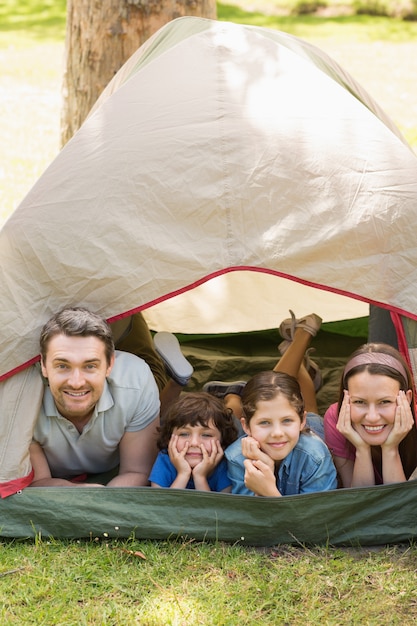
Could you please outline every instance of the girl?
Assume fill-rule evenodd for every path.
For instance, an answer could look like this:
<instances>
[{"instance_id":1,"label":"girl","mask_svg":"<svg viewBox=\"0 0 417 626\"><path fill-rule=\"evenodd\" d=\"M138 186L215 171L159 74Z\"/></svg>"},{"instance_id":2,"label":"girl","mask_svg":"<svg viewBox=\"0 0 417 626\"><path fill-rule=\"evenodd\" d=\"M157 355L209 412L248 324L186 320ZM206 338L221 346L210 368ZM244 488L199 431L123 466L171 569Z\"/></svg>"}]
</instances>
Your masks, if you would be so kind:
<instances>
[{"instance_id":1,"label":"girl","mask_svg":"<svg viewBox=\"0 0 417 626\"><path fill-rule=\"evenodd\" d=\"M171 408L160 430L158 445L160 451L150 474L151 487L163 487L231 492L231 482L227 475L227 468L223 450L237 438L237 431L231 411L227 409L221 400L205 392L188 393L184 394Z\"/></svg>"},{"instance_id":2,"label":"girl","mask_svg":"<svg viewBox=\"0 0 417 626\"><path fill-rule=\"evenodd\" d=\"M242 393L243 416L241 422L246 435L232 444L225 452L228 464L228 471L232 484L232 493L263 496L280 496L335 489L337 486L336 473L329 450L321 439L305 428L306 424L306 414L298 380L284 372L268 371L258 373L248 381Z\"/></svg>"},{"instance_id":3,"label":"girl","mask_svg":"<svg viewBox=\"0 0 417 626\"><path fill-rule=\"evenodd\" d=\"M380 343L368 343L354 352L344 369L341 383L339 401L328 409L324 416L325 440L333 454L334 461L343 487L365 486L406 481L417 466L417 437L412 376L404 359L396 349L388 345Z\"/></svg>"}]
</instances>

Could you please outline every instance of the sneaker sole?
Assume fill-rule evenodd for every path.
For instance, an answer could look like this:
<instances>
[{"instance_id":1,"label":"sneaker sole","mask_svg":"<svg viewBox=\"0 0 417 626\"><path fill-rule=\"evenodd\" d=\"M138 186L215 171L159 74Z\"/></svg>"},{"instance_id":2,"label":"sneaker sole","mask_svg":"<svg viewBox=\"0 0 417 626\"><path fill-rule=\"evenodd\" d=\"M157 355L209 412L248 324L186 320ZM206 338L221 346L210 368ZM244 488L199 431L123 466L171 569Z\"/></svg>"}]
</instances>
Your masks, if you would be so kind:
<instances>
[{"instance_id":1,"label":"sneaker sole","mask_svg":"<svg viewBox=\"0 0 417 626\"><path fill-rule=\"evenodd\" d=\"M182 354L179 342L174 334L167 332L159 332L154 335L154 343L156 351L162 359L173 378L181 382L189 381L194 371L192 366Z\"/></svg>"}]
</instances>

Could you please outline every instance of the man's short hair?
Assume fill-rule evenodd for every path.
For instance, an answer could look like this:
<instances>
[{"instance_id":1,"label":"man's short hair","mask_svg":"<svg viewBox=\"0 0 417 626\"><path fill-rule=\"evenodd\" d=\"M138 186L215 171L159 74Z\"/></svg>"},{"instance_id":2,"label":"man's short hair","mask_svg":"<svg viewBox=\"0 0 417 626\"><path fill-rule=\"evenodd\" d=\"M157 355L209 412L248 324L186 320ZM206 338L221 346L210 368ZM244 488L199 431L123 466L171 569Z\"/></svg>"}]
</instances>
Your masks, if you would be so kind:
<instances>
[{"instance_id":1,"label":"man's short hair","mask_svg":"<svg viewBox=\"0 0 417 626\"><path fill-rule=\"evenodd\" d=\"M83 336L81 337L94 336L101 340L105 345L105 354L108 365L110 364L114 351L114 344L112 332L110 326L105 319L85 308L79 307L66 307L55 314L43 327L40 336L40 351L43 363L46 359L46 355L49 343L54 336L62 334L68 336Z\"/></svg>"}]
</instances>

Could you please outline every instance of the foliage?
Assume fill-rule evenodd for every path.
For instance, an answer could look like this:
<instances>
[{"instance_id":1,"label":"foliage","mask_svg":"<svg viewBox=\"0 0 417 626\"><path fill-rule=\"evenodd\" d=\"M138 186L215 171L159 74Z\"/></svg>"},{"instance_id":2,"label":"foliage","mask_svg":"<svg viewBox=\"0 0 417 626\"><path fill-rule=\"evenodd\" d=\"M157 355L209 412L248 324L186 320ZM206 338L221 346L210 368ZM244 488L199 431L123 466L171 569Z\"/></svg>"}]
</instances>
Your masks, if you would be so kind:
<instances>
[{"instance_id":1,"label":"foliage","mask_svg":"<svg viewBox=\"0 0 417 626\"><path fill-rule=\"evenodd\" d=\"M289 0L286 9L281 8L267 13L243 10L240 5L218 3L217 14L219 20L283 30L307 39L318 39L325 37L350 38L354 40L373 41L379 40L388 41L406 41L417 36L417 25L411 21L405 22L399 19L391 19L386 16L377 16L363 12L357 15L350 11L344 14L341 8L347 5L342 5L326 0ZM326 5L327 11L323 14L305 13L303 9L304 5L309 5L313 8ZM385 2L385 0L351 0L359 2ZM299 12L298 6L302 7Z\"/></svg>"},{"instance_id":2,"label":"foliage","mask_svg":"<svg viewBox=\"0 0 417 626\"><path fill-rule=\"evenodd\" d=\"M416 0L352 0L352 8L355 14L360 15L362 14L378 16L385 16L399 18L405 20L417 20L417 4Z\"/></svg>"},{"instance_id":3,"label":"foliage","mask_svg":"<svg viewBox=\"0 0 417 626\"><path fill-rule=\"evenodd\" d=\"M323 0L297 0L294 5L290 12L292 16L293 15L306 15L316 13L323 9L327 8L328 4Z\"/></svg>"},{"instance_id":4,"label":"foliage","mask_svg":"<svg viewBox=\"0 0 417 626\"><path fill-rule=\"evenodd\" d=\"M0 32L4 33L9 32L16 36L23 32L26 37L36 40L62 40L65 36L66 4L66 0L3 0L0 4Z\"/></svg>"},{"instance_id":5,"label":"foliage","mask_svg":"<svg viewBox=\"0 0 417 626\"><path fill-rule=\"evenodd\" d=\"M247 11L242 9L246 4L238 0L229 0L230 4L218 3L218 15L224 11L228 13L237 7L241 17L244 12L253 13L256 20L277 16L295 16L311 14L321 17L332 17L351 15L364 15L394 17L406 20L417 20L417 0L253 0Z\"/></svg>"}]
</instances>

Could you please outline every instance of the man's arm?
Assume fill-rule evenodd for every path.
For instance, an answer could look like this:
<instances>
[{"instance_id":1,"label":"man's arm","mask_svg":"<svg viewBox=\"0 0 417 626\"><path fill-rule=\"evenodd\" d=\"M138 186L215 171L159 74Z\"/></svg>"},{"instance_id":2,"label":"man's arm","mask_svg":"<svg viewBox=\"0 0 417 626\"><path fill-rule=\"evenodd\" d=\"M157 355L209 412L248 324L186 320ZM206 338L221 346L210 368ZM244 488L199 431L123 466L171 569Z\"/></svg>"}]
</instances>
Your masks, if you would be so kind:
<instances>
[{"instance_id":1,"label":"man's arm","mask_svg":"<svg viewBox=\"0 0 417 626\"><path fill-rule=\"evenodd\" d=\"M138 431L130 432L126 432L123 436L119 445L120 463L119 474L109 482L107 486L149 486L149 477L152 467L157 455L157 447L156 442L158 434L156 429L159 425L159 417L150 423L147 427Z\"/></svg>"},{"instance_id":2,"label":"man's arm","mask_svg":"<svg viewBox=\"0 0 417 626\"><path fill-rule=\"evenodd\" d=\"M37 442L32 442L29 449L30 453L30 458L33 470L34 470L34 479L29 486L32 487L58 486L69 487L91 487L104 486L93 483L76 483L60 478L53 478L51 475L50 469L45 455L41 446Z\"/></svg>"}]
</instances>

